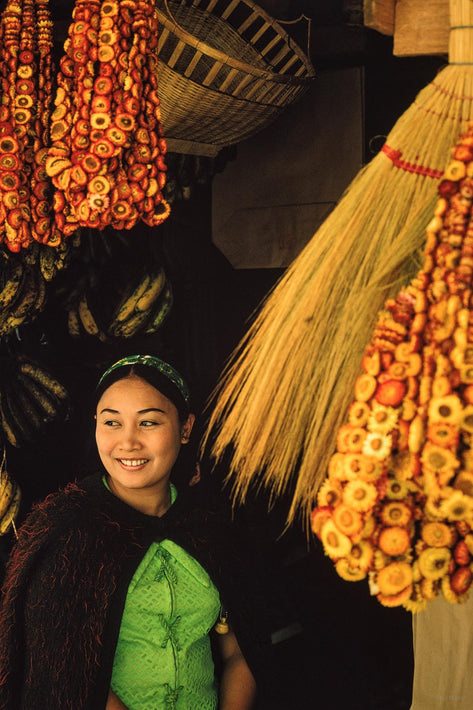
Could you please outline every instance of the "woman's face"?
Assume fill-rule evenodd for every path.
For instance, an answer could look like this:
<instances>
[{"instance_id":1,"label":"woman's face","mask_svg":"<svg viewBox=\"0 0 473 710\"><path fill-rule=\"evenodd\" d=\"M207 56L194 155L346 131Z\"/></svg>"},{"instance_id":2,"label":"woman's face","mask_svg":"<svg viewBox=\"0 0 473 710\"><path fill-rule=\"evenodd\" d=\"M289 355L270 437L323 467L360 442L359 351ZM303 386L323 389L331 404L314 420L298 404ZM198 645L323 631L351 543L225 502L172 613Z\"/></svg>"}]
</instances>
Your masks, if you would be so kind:
<instances>
[{"instance_id":1,"label":"woman's face","mask_svg":"<svg viewBox=\"0 0 473 710\"><path fill-rule=\"evenodd\" d=\"M177 409L170 400L141 378L133 375L118 381L111 385L103 394L97 405L96 420L96 439L99 455L117 494L126 499L140 491L144 490L148 494L162 495L167 489L172 468L177 458L181 445L188 440L194 419L192 414L183 425L179 420Z\"/></svg>"}]
</instances>

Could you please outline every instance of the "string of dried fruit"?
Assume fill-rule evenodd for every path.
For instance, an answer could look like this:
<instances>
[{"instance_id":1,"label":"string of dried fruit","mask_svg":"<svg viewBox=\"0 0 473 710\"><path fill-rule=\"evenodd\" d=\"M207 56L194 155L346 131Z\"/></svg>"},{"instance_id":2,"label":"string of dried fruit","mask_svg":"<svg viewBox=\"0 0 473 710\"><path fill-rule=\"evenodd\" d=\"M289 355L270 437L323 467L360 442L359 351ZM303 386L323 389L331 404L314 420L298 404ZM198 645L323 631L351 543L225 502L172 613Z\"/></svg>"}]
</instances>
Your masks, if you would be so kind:
<instances>
[{"instance_id":1,"label":"string of dried fruit","mask_svg":"<svg viewBox=\"0 0 473 710\"><path fill-rule=\"evenodd\" d=\"M58 76L58 86L51 126L52 143L45 166L56 188L55 197L56 223L66 236L80 226L102 229L110 225L116 229L131 229L139 219L152 226L160 224L169 214L169 207L162 195L166 169L164 158L166 147L162 132L157 84L157 17L153 2L146 0L107 0L101 3L94 0L77 0Z\"/></svg>"},{"instance_id":2,"label":"string of dried fruit","mask_svg":"<svg viewBox=\"0 0 473 710\"><path fill-rule=\"evenodd\" d=\"M45 151L48 141L49 104L51 100L52 50L52 27L47 0L9 0L0 20L0 57L1 77L0 134L0 240L5 243L10 251L17 252L36 241L52 245L59 243L60 237L55 229L48 195L50 184L44 169Z\"/></svg>"},{"instance_id":3,"label":"string of dried fruit","mask_svg":"<svg viewBox=\"0 0 473 710\"><path fill-rule=\"evenodd\" d=\"M328 477L318 493L318 506L312 513L312 526L343 579L355 580L369 577L373 594L386 606L403 606L415 612L441 593L452 603L464 601L473 581L473 361L473 123L461 138L439 187L439 198L433 219L428 226L424 265L414 280L394 299L387 301L363 360L363 372L358 379L348 421L338 432L337 451L331 459Z\"/></svg>"}]
</instances>

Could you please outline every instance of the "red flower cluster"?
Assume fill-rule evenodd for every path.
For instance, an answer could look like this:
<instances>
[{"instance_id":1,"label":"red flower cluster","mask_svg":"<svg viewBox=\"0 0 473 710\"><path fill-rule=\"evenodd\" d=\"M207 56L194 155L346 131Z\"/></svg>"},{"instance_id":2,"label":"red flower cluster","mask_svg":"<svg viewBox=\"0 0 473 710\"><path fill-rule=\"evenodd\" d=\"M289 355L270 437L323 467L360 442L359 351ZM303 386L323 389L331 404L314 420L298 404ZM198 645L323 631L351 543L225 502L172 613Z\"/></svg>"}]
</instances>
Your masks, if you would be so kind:
<instances>
[{"instance_id":1,"label":"red flower cluster","mask_svg":"<svg viewBox=\"0 0 473 710\"><path fill-rule=\"evenodd\" d=\"M473 581L473 145L473 123L459 140L439 187L439 197L433 218L427 227L423 269L397 297L386 302L362 362L363 372L358 378L347 422L338 432L337 451L331 459L328 477L318 492L318 506L312 513L312 526L341 577L350 581L369 577L371 589L382 604L417 611L441 593L452 603L464 601Z\"/></svg>"},{"instance_id":2,"label":"red flower cluster","mask_svg":"<svg viewBox=\"0 0 473 710\"><path fill-rule=\"evenodd\" d=\"M164 160L166 146L160 121L157 67L157 15L153 3L148 0L77 0L58 76L58 85L51 125L52 142L46 162L46 169L55 186L54 205L57 226L66 236L81 226L102 229L110 225L117 229L130 229L140 219L151 226L160 224L169 214L169 207L162 197L166 167Z\"/></svg>"},{"instance_id":3,"label":"red flower cluster","mask_svg":"<svg viewBox=\"0 0 473 710\"><path fill-rule=\"evenodd\" d=\"M52 23L49 13L47 0L9 0L0 20L0 84L1 94L0 117L0 239L11 251L16 252L35 241L56 246L60 241L60 235L55 227L50 197L51 186L44 168L45 150L49 140L49 109L51 93L52 62L51 58L52 40Z\"/></svg>"}]
</instances>

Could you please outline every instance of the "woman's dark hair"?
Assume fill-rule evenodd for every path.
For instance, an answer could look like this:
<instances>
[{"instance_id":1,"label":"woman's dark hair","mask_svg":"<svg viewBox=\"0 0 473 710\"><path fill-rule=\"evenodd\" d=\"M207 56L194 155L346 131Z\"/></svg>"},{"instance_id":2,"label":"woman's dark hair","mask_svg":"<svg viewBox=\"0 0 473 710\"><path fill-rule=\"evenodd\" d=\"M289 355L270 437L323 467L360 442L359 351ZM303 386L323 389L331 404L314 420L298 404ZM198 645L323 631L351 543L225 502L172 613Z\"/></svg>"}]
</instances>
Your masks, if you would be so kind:
<instances>
[{"instance_id":1,"label":"woman's dark hair","mask_svg":"<svg viewBox=\"0 0 473 710\"><path fill-rule=\"evenodd\" d=\"M142 379L169 399L176 407L180 422L184 423L187 419L190 412L190 408L179 389L171 380L156 369L146 365L137 363L130 365L124 365L113 370L104 376L95 390L93 404L95 410L101 397L105 391L113 384L118 381L134 375Z\"/></svg>"}]
</instances>

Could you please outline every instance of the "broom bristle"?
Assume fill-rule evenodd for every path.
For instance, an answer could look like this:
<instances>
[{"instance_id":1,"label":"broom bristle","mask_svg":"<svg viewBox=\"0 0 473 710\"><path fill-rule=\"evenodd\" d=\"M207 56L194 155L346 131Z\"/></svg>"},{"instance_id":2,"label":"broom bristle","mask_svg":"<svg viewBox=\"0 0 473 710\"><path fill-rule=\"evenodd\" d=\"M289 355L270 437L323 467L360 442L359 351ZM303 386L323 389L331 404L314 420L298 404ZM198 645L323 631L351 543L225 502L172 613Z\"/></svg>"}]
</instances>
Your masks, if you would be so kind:
<instances>
[{"instance_id":1,"label":"broom bristle","mask_svg":"<svg viewBox=\"0 0 473 710\"><path fill-rule=\"evenodd\" d=\"M473 66L446 66L419 95L389 133L384 149L355 178L336 207L270 294L231 359L213 397L214 407L202 446L212 441L211 452L218 461L232 447L229 476L235 502L243 502L254 483L269 490L271 497L281 497L291 486L292 501L287 520L288 524L300 515L307 526L318 488L325 477L338 428L347 415L355 380L360 372L362 355L382 304L412 278L419 267L426 227L436 202L438 182L450 158L452 147L472 116Z\"/></svg>"}]
</instances>

